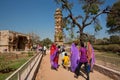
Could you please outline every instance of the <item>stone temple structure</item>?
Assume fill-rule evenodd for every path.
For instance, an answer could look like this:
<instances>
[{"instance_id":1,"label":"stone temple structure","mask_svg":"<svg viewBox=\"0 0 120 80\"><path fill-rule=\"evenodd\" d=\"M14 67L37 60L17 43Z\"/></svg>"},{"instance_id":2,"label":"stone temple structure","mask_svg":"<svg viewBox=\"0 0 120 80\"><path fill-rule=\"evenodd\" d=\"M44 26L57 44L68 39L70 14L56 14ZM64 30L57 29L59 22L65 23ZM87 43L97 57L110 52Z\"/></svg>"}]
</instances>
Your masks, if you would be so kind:
<instances>
[{"instance_id":1,"label":"stone temple structure","mask_svg":"<svg viewBox=\"0 0 120 80\"><path fill-rule=\"evenodd\" d=\"M30 37L29 35L24 34L12 31L6 30L0 30L0 52L8 51L6 52L13 51L21 51L22 49L22 51L30 49L31 42Z\"/></svg>"},{"instance_id":2,"label":"stone temple structure","mask_svg":"<svg viewBox=\"0 0 120 80\"><path fill-rule=\"evenodd\" d=\"M63 34L62 21L62 12L59 8L57 9L56 10L56 11L54 15L55 21L55 29L54 42L59 45L63 45Z\"/></svg>"}]
</instances>

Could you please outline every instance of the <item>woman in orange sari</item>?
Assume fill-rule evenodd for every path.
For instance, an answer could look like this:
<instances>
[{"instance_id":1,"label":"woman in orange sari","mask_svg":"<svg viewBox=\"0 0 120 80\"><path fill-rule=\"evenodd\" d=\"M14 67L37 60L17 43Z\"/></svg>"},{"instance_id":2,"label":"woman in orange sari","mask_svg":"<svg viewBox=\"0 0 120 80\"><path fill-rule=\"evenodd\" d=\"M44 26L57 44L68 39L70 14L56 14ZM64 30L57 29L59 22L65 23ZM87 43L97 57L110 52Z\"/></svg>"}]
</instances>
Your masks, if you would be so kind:
<instances>
[{"instance_id":1,"label":"woman in orange sari","mask_svg":"<svg viewBox=\"0 0 120 80\"><path fill-rule=\"evenodd\" d=\"M93 67L95 63L95 56L93 47L90 42L90 40L87 44L87 49L88 61L89 65L90 63L91 70L89 71L93 71Z\"/></svg>"}]
</instances>

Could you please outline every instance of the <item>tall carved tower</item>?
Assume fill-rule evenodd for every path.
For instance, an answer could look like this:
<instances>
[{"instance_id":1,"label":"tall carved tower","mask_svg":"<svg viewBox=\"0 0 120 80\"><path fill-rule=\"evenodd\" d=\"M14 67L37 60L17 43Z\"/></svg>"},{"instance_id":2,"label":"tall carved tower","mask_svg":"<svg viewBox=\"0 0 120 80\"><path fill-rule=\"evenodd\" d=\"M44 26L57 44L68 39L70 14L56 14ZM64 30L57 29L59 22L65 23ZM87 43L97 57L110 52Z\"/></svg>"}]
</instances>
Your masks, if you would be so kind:
<instances>
[{"instance_id":1,"label":"tall carved tower","mask_svg":"<svg viewBox=\"0 0 120 80\"><path fill-rule=\"evenodd\" d=\"M58 44L59 45L63 45L63 33L62 20L62 12L59 8L57 9L56 10L56 11L54 15L55 19L55 29L54 42Z\"/></svg>"}]
</instances>

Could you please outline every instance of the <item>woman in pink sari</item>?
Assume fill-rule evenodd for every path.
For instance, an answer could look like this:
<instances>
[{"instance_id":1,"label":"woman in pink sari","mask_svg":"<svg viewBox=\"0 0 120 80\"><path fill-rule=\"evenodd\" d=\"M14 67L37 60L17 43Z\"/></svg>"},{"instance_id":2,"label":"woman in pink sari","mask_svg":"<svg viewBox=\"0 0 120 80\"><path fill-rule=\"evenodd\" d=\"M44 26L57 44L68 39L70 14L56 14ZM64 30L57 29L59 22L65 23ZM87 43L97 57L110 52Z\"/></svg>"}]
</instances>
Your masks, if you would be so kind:
<instances>
[{"instance_id":1,"label":"woman in pink sari","mask_svg":"<svg viewBox=\"0 0 120 80\"><path fill-rule=\"evenodd\" d=\"M93 67L95 63L95 57L94 50L90 42L90 40L87 44L87 51L88 59L88 63L90 63L91 71L93 71Z\"/></svg>"}]
</instances>

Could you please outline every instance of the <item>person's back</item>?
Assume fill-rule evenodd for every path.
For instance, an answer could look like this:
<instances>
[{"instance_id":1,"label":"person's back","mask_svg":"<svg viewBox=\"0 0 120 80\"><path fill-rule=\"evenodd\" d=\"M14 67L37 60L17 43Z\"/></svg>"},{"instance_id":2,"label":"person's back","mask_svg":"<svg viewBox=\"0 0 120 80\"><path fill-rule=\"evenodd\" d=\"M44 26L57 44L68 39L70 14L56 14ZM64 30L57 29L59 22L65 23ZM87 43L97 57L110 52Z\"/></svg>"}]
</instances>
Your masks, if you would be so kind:
<instances>
[{"instance_id":1,"label":"person's back","mask_svg":"<svg viewBox=\"0 0 120 80\"><path fill-rule=\"evenodd\" d=\"M85 47L81 47L80 50L81 55L80 56L80 62L87 62L87 49Z\"/></svg>"},{"instance_id":2,"label":"person's back","mask_svg":"<svg viewBox=\"0 0 120 80\"><path fill-rule=\"evenodd\" d=\"M90 64L91 69L90 70L92 73L93 71L93 67L95 63L95 56L93 47L91 43L90 42L89 40L88 45L88 51L87 56L88 54L88 60Z\"/></svg>"},{"instance_id":3,"label":"person's back","mask_svg":"<svg viewBox=\"0 0 120 80\"><path fill-rule=\"evenodd\" d=\"M46 54L46 49L47 49L45 45L43 48L43 49L45 56Z\"/></svg>"},{"instance_id":4,"label":"person's back","mask_svg":"<svg viewBox=\"0 0 120 80\"><path fill-rule=\"evenodd\" d=\"M65 68L68 68L69 62L69 57L66 52L65 55L63 59L64 63L63 64Z\"/></svg>"},{"instance_id":5,"label":"person's back","mask_svg":"<svg viewBox=\"0 0 120 80\"><path fill-rule=\"evenodd\" d=\"M43 48L45 51L47 49L45 45Z\"/></svg>"},{"instance_id":6,"label":"person's back","mask_svg":"<svg viewBox=\"0 0 120 80\"><path fill-rule=\"evenodd\" d=\"M92 57L92 50L91 43L89 41L87 44L87 50L88 60L89 64Z\"/></svg>"},{"instance_id":7,"label":"person's back","mask_svg":"<svg viewBox=\"0 0 120 80\"><path fill-rule=\"evenodd\" d=\"M73 42L75 43L72 43L70 50L71 54L70 52L70 63L71 61L70 67L72 72L74 72L78 64L79 63L77 63L80 58L79 54L80 56L79 51L79 49L77 47L78 43L77 42Z\"/></svg>"},{"instance_id":8,"label":"person's back","mask_svg":"<svg viewBox=\"0 0 120 80\"><path fill-rule=\"evenodd\" d=\"M64 56L64 60L63 58L64 62L64 65L68 65L69 63L69 57L68 56Z\"/></svg>"},{"instance_id":9,"label":"person's back","mask_svg":"<svg viewBox=\"0 0 120 80\"><path fill-rule=\"evenodd\" d=\"M62 60L64 58L65 54L65 50L63 50L61 54Z\"/></svg>"},{"instance_id":10,"label":"person's back","mask_svg":"<svg viewBox=\"0 0 120 80\"><path fill-rule=\"evenodd\" d=\"M87 75L87 79L85 80L89 80L89 71L87 71L88 64L87 53L87 49L85 47L83 42L81 42L80 55L80 60L78 64L78 65L75 70L75 74L74 77L77 78L78 78L78 77L80 73L80 71L82 64L84 64L86 73Z\"/></svg>"},{"instance_id":11,"label":"person's back","mask_svg":"<svg viewBox=\"0 0 120 80\"><path fill-rule=\"evenodd\" d=\"M64 64L64 60L63 60L66 52L65 51L64 49L61 54L62 62L62 66Z\"/></svg>"}]
</instances>

